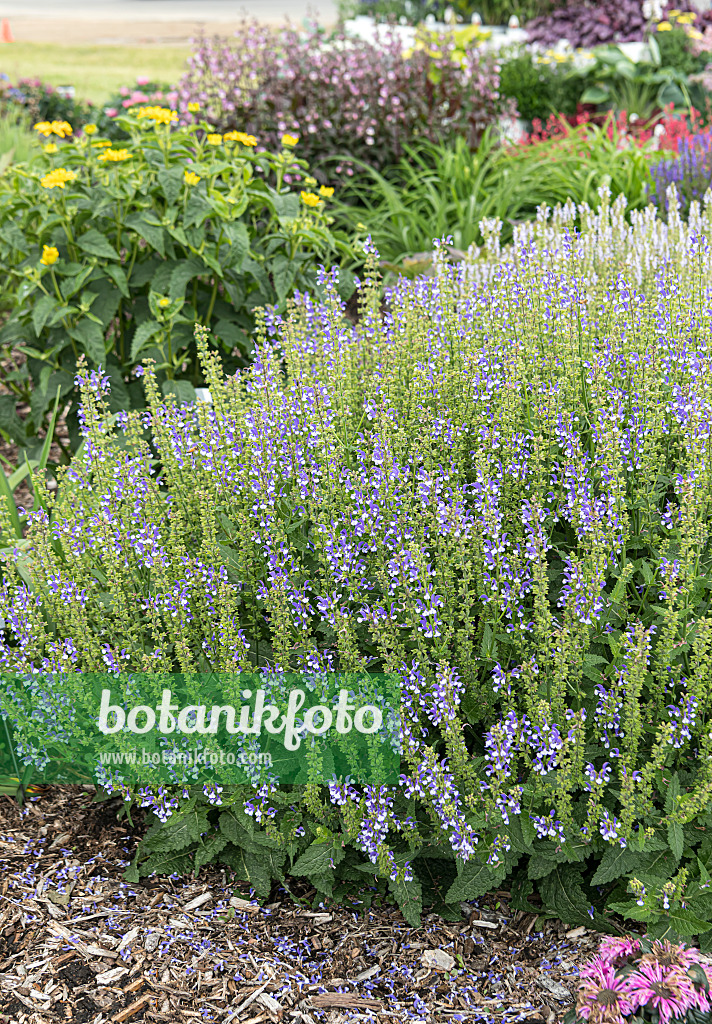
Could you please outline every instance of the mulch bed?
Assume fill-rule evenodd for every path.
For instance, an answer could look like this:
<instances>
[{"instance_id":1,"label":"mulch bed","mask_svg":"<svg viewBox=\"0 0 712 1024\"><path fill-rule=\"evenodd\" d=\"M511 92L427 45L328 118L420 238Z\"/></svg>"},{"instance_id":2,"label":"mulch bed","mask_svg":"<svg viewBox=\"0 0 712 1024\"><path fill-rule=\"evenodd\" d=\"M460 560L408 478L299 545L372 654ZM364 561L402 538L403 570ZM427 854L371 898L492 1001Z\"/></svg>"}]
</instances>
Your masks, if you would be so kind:
<instances>
[{"instance_id":1,"label":"mulch bed","mask_svg":"<svg viewBox=\"0 0 712 1024\"><path fill-rule=\"evenodd\" d=\"M154 1021L253 1024L338 1024L347 1020L446 1022L559 1021L571 1006L579 966L594 953L596 934L550 921L536 931L537 918L509 910L505 891L463 907L463 920L452 924L431 913L419 929L410 928L393 907L380 907L359 915L358 907L312 906L308 885L289 882L298 904L281 887L266 908L251 902L245 883L232 882L220 868L204 869L198 878L152 878L133 886L121 879L145 825L134 817L134 829L116 819L117 803L97 803L91 789L58 786L45 789L22 809L9 797L0 798L0 1020L4 1024L137 1024Z\"/></svg>"}]
</instances>

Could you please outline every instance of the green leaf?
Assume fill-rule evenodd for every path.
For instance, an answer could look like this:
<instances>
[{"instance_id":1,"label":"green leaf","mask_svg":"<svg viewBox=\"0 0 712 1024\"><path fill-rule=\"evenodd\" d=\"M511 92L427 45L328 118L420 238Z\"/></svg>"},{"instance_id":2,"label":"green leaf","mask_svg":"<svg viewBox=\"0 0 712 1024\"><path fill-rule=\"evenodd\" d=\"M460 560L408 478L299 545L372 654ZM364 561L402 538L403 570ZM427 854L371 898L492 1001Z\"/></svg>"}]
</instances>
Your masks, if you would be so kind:
<instances>
[{"instance_id":1,"label":"green leaf","mask_svg":"<svg viewBox=\"0 0 712 1024\"><path fill-rule=\"evenodd\" d=\"M587 88L580 97L580 102L587 104L599 104L605 102L609 99L609 90L604 86L598 86L594 85Z\"/></svg>"},{"instance_id":2,"label":"green leaf","mask_svg":"<svg viewBox=\"0 0 712 1024\"><path fill-rule=\"evenodd\" d=\"M255 831L253 820L243 812L232 807L222 812L219 819L219 829L236 846L246 849L256 851L262 847L277 849L281 846L279 841L271 838L261 832Z\"/></svg>"},{"instance_id":3,"label":"green leaf","mask_svg":"<svg viewBox=\"0 0 712 1024\"><path fill-rule=\"evenodd\" d=\"M193 869L193 858L187 850L159 852L154 853L139 865L139 873L141 877L155 873L161 875L189 875Z\"/></svg>"},{"instance_id":4,"label":"green leaf","mask_svg":"<svg viewBox=\"0 0 712 1024\"><path fill-rule=\"evenodd\" d=\"M104 364L106 355L104 331L101 326L84 317L69 332L70 336L81 344L90 361L97 365Z\"/></svg>"},{"instance_id":5,"label":"green leaf","mask_svg":"<svg viewBox=\"0 0 712 1024\"><path fill-rule=\"evenodd\" d=\"M133 230L165 259L165 232L161 225L150 223L143 217L137 214L134 214L126 219L126 226Z\"/></svg>"},{"instance_id":6,"label":"green leaf","mask_svg":"<svg viewBox=\"0 0 712 1024\"><path fill-rule=\"evenodd\" d=\"M194 386L188 381L184 380L165 380L162 385L162 391L165 397L170 394L175 394L179 405L188 405L195 404L196 400L196 394Z\"/></svg>"},{"instance_id":7,"label":"green leaf","mask_svg":"<svg viewBox=\"0 0 712 1024\"><path fill-rule=\"evenodd\" d=\"M421 882L414 878L408 881L389 881L389 889L395 898L399 908L406 922L413 927L417 928L421 926L421 918L423 906Z\"/></svg>"},{"instance_id":8,"label":"green leaf","mask_svg":"<svg viewBox=\"0 0 712 1024\"><path fill-rule=\"evenodd\" d=\"M245 258L250 250L250 239L247 227L243 221L237 222L228 222L223 227L224 232L227 237L230 244L230 250L226 265L234 270L239 270Z\"/></svg>"},{"instance_id":9,"label":"green leaf","mask_svg":"<svg viewBox=\"0 0 712 1024\"><path fill-rule=\"evenodd\" d=\"M169 207L173 207L181 193L183 187L185 170L183 166L163 169L157 173L157 178Z\"/></svg>"},{"instance_id":10,"label":"green leaf","mask_svg":"<svg viewBox=\"0 0 712 1024\"><path fill-rule=\"evenodd\" d=\"M57 298L51 294L42 296L34 306L32 312L32 321L36 336L39 337L44 326L50 314L57 305Z\"/></svg>"},{"instance_id":11,"label":"green leaf","mask_svg":"<svg viewBox=\"0 0 712 1024\"><path fill-rule=\"evenodd\" d=\"M166 821L152 827L146 835L144 841L148 848L156 852L166 852L182 850L194 843L200 841L202 836L210 831L210 826L205 807L193 807L187 810L177 812Z\"/></svg>"},{"instance_id":12,"label":"green leaf","mask_svg":"<svg viewBox=\"0 0 712 1024\"><path fill-rule=\"evenodd\" d=\"M556 860L549 854L536 853L531 856L527 865L527 875L530 880L536 881L546 876L553 870L556 865Z\"/></svg>"},{"instance_id":13,"label":"green leaf","mask_svg":"<svg viewBox=\"0 0 712 1024\"><path fill-rule=\"evenodd\" d=\"M603 885L627 877L647 859L644 854L616 845L608 848L604 854L594 875L591 884L596 885Z\"/></svg>"},{"instance_id":14,"label":"green leaf","mask_svg":"<svg viewBox=\"0 0 712 1024\"><path fill-rule=\"evenodd\" d=\"M288 223L298 217L300 212L300 200L296 193L287 193L277 194L273 196L273 205L277 216L281 225Z\"/></svg>"},{"instance_id":15,"label":"green leaf","mask_svg":"<svg viewBox=\"0 0 712 1024\"><path fill-rule=\"evenodd\" d=\"M345 853L344 849L333 841L326 842L313 842L297 860L289 873L297 875L305 875L311 879L316 875L324 875L344 859Z\"/></svg>"},{"instance_id":16,"label":"green leaf","mask_svg":"<svg viewBox=\"0 0 712 1024\"><path fill-rule=\"evenodd\" d=\"M665 802L664 806L667 814L671 814L676 809L675 805L680 793L680 785L678 773L674 772L668 783L665 795Z\"/></svg>"},{"instance_id":17,"label":"green leaf","mask_svg":"<svg viewBox=\"0 0 712 1024\"><path fill-rule=\"evenodd\" d=\"M667 831L669 847L678 863L682 857L684 845L684 834L683 827L679 822L673 821L669 821L667 825Z\"/></svg>"},{"instance_id":18,"label":"green leaf","mask_svg":"<svg viewBox=\"0 0 712 1024\"><path fill-rule=\"evenodd\" d=\"M148 342L163 330L163 325L155 321L145 321L137 327L132 340L131 351L131 360L135 361L140 352L146 347Z\"/></svg>"},{"instance_id":19,"label":"green leaf","mask_svg":"<svg viewBox=\"0 0 712 1024\"><path fill-rule=\"evenodd\" d=\"M590 904L583 891L581 870L570 865L557 865L551 873L539 883L539 893L547 910L556 914L562 922L571 925L583 924L590 926L592 919L589 912Z\"/></svg>"},{"instance_id":20,"label":"green leaf","mask_svg":"<svg viewBox=\"0 0 712 1024\"><path fill-rule=\"evenodd\" d=\"M171 272L168 288L168 295L171 300L175 300L184 296L187 284L194 278L206 273L206 268L200 259L196 257L192 257L186 260L182 260Z\"/></svg>"},{"instance_id":21,"label":"green leaf","mask_svg":"<svg viewBox=\"0 0 712 1024\"><path fill-rule=\"evenodd\" d=\"M118 288L122 296L129 299L130 295L127 280L125 272L122 266L117 264L106 264L103 268L104 272L112 279Z\"/></svg>"},{"instance_id":22,"label":"green leaf","mask_svg":"<svg viewBox=\"0 0 712 1024\"><path fill-rule=\"evenodd\" d=\"M96 295L96 299L92 302L91 309L92 313L101 323L105 329L113 319L116 314L121 297L117 289L107 282L105 282L100 291Z\"/></svg>"},{"instance_id":23,"label":"green leaf","mask_svg":"<svg viewBox=\"0 0 712 1024\"><path fill-rule=\"evenodd\" d=\"M220 856L220 860L229 865L240 879L246 881L253 887L257 899L263 902L269 897L273 878L280 880L284 877L281 868L285 856L263 848L256 852L233 848L224 849Z\"/></svg>"},{"instance_id":24,"label":"green leaf","mask_svg":"<svg viewBox=\"0 0 712 1024\"><path fill-rule=\"evenodd\" d=\"M696 916L689 911L678 908L673 908L667 912L666 916L662 918L662 923L668 923L670 928L676 932L680 937L688 937L701 934L709 930L712 922L700 918ZM665 933L660 937L665 937Z\"/></svg>"},{"instance_id":25,"label":"green leaf","mask_svg":"<svg viewBox=\"0 0 712 1024\"><path fill-rule=\"evenodd\" d=\"M119 255L103 233L94 228L92 228L76 240L78 245L82 251L101 258L119 260Z\"/></svg>"},{"instance_id":26,"label":"green leaf","mask_svg":"<svg viewBox=\"0 0 712 1024\"><path fill-rule=\"evenodd\" d=\"M472 900L484 895L493 889L501 882L503 875L475 858L470 858L448 890L445 899L446 903Z\"/></svg>"},{"instance_id":27,"label":"green leaf","mask_svg":"<svg viewBox=\"0 0 712 1024\"><path fill-rule=\"evenodd\" d=\"M21 443L25 436L25 428L16 410L16 398L11 395L0 395L0 429L8 435L14 441Z\"/></svg>"},{"instance_id":28,"label":"green leaf","mask_svg":"<svg viewBox=\"0 0 712 1024\"><path fill-rule=\"evenodd\" d=\"M280 304L284 302L293 283L298 268L297 264L293 261L288 260L286 256L278 256L273 260L271 268L272 276L277 297Z\"/></svg>"},{"instance_id":29,"label":"green leaf","mask_svg":"<svg viewBox=\"0 0 712 1024\"><path fill-rule=\"evenodd\" d=\"M190 196L186 205L185 213L183 222L185 227L197 226L203 223L203 222L212 211L208 202L199 192L193 191Z\"/></svg>"}]
</instances>

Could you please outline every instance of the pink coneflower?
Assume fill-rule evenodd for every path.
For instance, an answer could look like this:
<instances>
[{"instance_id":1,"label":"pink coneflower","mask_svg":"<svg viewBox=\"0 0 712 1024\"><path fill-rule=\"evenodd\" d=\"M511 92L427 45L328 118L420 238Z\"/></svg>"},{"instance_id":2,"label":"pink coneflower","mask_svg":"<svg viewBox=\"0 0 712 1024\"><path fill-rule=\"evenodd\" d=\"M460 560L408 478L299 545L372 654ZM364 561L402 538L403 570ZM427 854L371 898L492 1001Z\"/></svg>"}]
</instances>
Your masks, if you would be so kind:
<instances>
[{"instance_id":1,"label":"pink coneflower","mask_svg":"<svg viewBox=\"0 0 712 1024\"><path fill-rule=\"evenodd\" d=\"M590 1024L624 1024L623 1016L631 1013L631 1004L622 978L617 978L613 967L602 962L593 962L579 989L577 999L577 1013Z\"/></svg>"},{"instance_id":2,"label":"pink coneflower","mask_svg":"<svg viewBox=\"0 0 712 1024\"><path fill-rule=\"evenodd\" d=\"M661 1024L665 1024L679 1017L684 1017L689 1009L699 1005L699 994L695 989L690 978L677 966L669 967L652 960L641 960L637 969L622 980L628 999L633 1010L643 1007L657 1009Z\"/></svg>"},{"instance_id":3,"label":"pink coneflower","mask_svg":"<svg viewBox=\"0 0 712 1024\"><path fill-rule=\"evenodd\" d=\"M640 949L640 941L629 936L619 937L604 936L601 941L599 950L599 954L602 960L608 964L614 964L621 967L621 963L634 954Z\"/></svg>"},{"instance_id":4,"label":"pink coneflower","mask_svg":"<svg viewBox=\"0 0 712 1024\"><path fill-rule=\"evenodd\" d=\"M700 960L700 953L698 949L686 948L684 944L676 945L671 943L667 940L655 940L652 944L651 952L642 955L641 961L650 962L656 962L666 967L677 967L684 971Z\"/></svg>"}]
</instances>

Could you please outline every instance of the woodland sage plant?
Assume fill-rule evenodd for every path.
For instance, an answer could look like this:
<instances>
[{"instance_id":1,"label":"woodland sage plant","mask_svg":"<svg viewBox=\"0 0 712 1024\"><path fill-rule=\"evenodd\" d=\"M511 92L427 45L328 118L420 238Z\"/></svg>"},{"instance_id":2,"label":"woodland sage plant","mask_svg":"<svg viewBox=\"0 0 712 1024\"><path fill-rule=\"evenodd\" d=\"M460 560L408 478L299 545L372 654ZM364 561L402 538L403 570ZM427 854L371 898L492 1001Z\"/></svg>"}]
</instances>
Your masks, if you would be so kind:
<instances>
[{"instance_id":1,"label":"woodland sage plant","mask_svg":"<svg viewBox=\"0 0 712 1024\"><path fill-rule=\"evenodd\" d=\"M335 780L331 785L132 793L159 815L130 872L191 871L216 858L250 881L261 898L286 873L308 876L321 895L390 888L409 920L417 920L423 902L455 905L509 881L515 906L527 908L536 889L544 908L568 922L609 928L609 913L647 922L650 935L712 937L712 733L712 643L710 523L712 496L712 195L682 223L670 190L666 224L651 207L631 214L602 187L598 209L568 204L516 228L513 245L501 248L499 221L482 222L484 246L453 267L438 243L433 278L398 283L383 316L373 250L358 327L345 320L334 271L322 271L323 304L298 294L287 317L262 316L254 365L226 379L202 328L196 337L212 404L180 405L160 392L150 363L142 370L148 408L110 415L107 377L81 369L83 448L30 516L27 536L8 557L1 599L0 667L35 688L36 717L51 747L53 711L62 702L62 674L79 672L350 671L397 674L402 685L400 784L374 787ZM0 528L10 533L7 507Z\"/></svg>"}]
</instances>

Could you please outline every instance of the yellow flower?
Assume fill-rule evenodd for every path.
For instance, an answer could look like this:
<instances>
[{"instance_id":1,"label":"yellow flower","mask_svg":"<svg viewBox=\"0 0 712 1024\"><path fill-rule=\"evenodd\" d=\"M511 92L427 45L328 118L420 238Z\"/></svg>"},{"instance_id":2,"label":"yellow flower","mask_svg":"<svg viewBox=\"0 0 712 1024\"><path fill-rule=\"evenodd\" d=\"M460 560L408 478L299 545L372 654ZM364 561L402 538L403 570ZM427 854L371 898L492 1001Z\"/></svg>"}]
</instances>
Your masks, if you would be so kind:
<instances>
[{"instance_id":1,"label":"yellow flower","mask_svg":"<svg viewBox=\"0 0 712 1024\"><path fill-rule=\"evenodd\" d=\"M104 162L120 162L130 158L131 155L127 149L115 149L110 148L105 150L98 155L98 160Z\"/></svg>"},{"instance_id":2,"label":"yellow flower","mask_svg":"<svg viewBox=\"0 0 712 1024\"><path fill-rule=\"evenodd\" d=\"M98 130L96 124L89 123L84 125L83 130L86 135L91 135L95 134Z\"/></svg>"},{"instance_id":3,"label":"yellow flower","mask_svg":"<svg viewBox=\"0 0 712 1024\"><path fill-rule=\"evenodd\" d=\"M657 25L657 31L669 31L672 29L672 25L668 22L662 22Z\"/></svg>"},{"instance_id":4,"label":"yellow flower","mask_svg":"<svg viewBox=\"0 0 712 1024\"><path fill-rule=\"evenodd\" d=\"M286 147L293 147L297 145L299 141L299 138L290 134L284 134L281 139L282 145Z\"/></svg>"},{"instance_id":5,"label":"yellow flower","mask_svg":"<svg viewBox=\"0 0 712 1024\"><path fill-rule=\"evenodd\" d=\"M66 182L75 180L77 176L76 172L68 170L64 168L57 168L47 173L41 180L40 183L43 187L48 189L56 187L64 188Z\"/></svg>"},{"instance_id":6,"label":"yellow flower","mask_svg":"<svg viewBox=\"0 0 712 1024\"><path fill-rule=\"evenodd\" d=\"M257 145L257 139L253 135L249 135L242 132L234 131L226 132L223 137L225 141L231 141L238 142L246 146L253 147Z\"/></svg>"},{"instance_id":7,"label":"yellow flower","mask_svg":"<svg viewBox=\"0 0 712 1024\"><path fill-rule=\"evenodd\" d=\"M319 192L320 195L324 197L329 198L334 194L334 187L321 186Z\"/></svg>"},{"instance_id":8,"label":"yellow flower","mask_svg":"<svg viewBox=\"0 0 712 1024\"><path fill-rule=\"evenodd\" d=\"M703 33L696 29L690 29L687 33L688 37L694 40L700 40L704 38Z\"/></svg>"},{"instance_id":9,"label":"yellow flower","mask_svg":"<svg viewBox=\"0 0 712 1024\"><path fill-rule=\"evenodd\" d=\"M222 144L223 139L222 134L213 133L207 135L207 143L212 146L218 146Z\"/></svg>"},{"instance_id":10,"label":"yellow flower","mask_svg":"<svg viewBox=\"0 0 712 1024\"><path fill-rule=\"evenodd\" d=\"M62 138L72 133L72 128L67 121L54 120L53 122L45 121L37 122L32 128L47 137L52 134L55 134Z\"/></svg>"},{"instance_id":11,"label":"yellow flower","mask_svg":"<svg viewBox=\"0 0 712 1024\"><path fill-rule=\"evenodd\" d=\"M92 143L92 148L100 148L111 147L112 145L111 140L99 140Z\"/></svg>"},{"instance_id":12,"label":"yellow flower","mask_svg":"<svg viewBox=\"0 0 712 1024\"><path fill-rule=\"evenodd\" d=\"M158 302L158 306L161 308L165 308L169 306L170 304L170 300L171 299L163 297L165 298L161 298Z\"/></svg>"},{"instance_id":13,"label":"yellow flower","mask_svg":"<svg viewBox=\"0 0 712 1024\"><path fill-rule=\"evenodd\" d=\"M40 263L46 266L51 266L56 262L59 256L58 248L51 246L43 245L43 251L40 259Z\"/></svg>"},{"instance_id":14,"label":"yellow flower","mask_svg":"<svg viewBox=\"0 0 712 1024\"><path fill-rule=\"evenodd\" d=\"M321 201L318 196L311 192L301 191L300 195L303 203L309 207L317 207L321 205Z\"/></svg>"},{"instance_id":15,"label":"yellow flower","mask_svg":"<svg viewBox=\"0 0 712 1024\"><path fill-rule=\"evenodd\" d=\"M197 174L191 171L186 170L184 173L184 180L186 184L191 185L195 185L202 179Z\"/></svg>"},{"instance_id":16,"label":"yellow flower","mask_svg":"<svg viewBox=\"0 0 712 1024\"><path fill-rule=\"evenodd\" d=\"M48 143L43 147L45 152L49 154L53 154L57 152L58 148L57 144L53 143Z\"/></svg>"},{"instance_id":17,"label":"yellow flower","mask_svg":"<svg viewBox=\"0 0 712 1024\"><path fill-rule=\"evenodd\" d=\"M668 17L675 17L675 18L680 16L682 12L677 9L673 9L668 12Z\"/></svg>"},{"instance_id":18,"label":"yellow flower","mask_svg":"<svg viewBox=\"0 0 712 1024\"><path fill-rule=\"evenodd\" d=\"M311 187L317 185L317 179L311 176L307 176L304 180L306 185Z\"/></svg>"},{"instance_id":19,"label":"yellow flower","mask_svg":"<svg viewBox=\"0 0 712 1024\"><path fill-rule=\"evenodd\" d=\"M189 113L195 113L199 112L200 108L200 104L196 102L189 102L187 108Z\"/></svg>"},{"instance_id":20,"label":"yellow flower","mask_svg":"<svg viewBox=\"0 0 712 1024\"><path fill-rule=\"evenodd\" d=\"M157 124L164 124L168 125L178 121L178 115L176 111L166 108L155 106L140 107L136 112L137 119L147 119L152 120Z\"/></svg>"}]
</instances>

